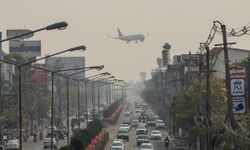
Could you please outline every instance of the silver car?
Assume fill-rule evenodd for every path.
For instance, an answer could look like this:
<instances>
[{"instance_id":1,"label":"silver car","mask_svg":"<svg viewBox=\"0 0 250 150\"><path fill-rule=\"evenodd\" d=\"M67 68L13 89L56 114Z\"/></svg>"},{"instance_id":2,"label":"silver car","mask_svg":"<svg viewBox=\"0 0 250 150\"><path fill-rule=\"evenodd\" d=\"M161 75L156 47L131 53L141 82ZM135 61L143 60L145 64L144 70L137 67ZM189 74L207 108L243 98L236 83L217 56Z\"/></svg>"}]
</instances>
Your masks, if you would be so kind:
<instances>
[{"instance_id":1,"label":"silver car","mask_svg":"<svg viewBox=\"0 0 250 150\"><path fill-rule=\"evenodd\" d=\"M161 140L161 132L158 130L152 130L150 135L150 139L153 140Z\"/></svg>"}]
</instances>

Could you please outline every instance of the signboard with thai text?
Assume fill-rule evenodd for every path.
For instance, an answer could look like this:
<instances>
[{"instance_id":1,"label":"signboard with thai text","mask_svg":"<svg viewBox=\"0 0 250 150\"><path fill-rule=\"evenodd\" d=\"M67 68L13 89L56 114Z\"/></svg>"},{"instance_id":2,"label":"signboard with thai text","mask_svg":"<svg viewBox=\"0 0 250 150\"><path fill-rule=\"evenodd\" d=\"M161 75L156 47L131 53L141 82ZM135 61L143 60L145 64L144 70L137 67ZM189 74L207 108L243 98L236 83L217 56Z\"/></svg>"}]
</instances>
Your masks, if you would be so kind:
<instances>
[{"instance_id":1,"label":"signboard with thai text","mask_svg":"<svg viewBox=\"0 0 250 150\"><path fill-rule=\"evenodd\" d=\"M230 76L230 80L231 90L230 92L232 97L233 113L235 116L243 114L245 114L247 109L246 101L247 97L246 90L246 72L245 68L238 68L234 67L236 68L230 68L229 72Z\"/></svg>"},{"instance_id":2,"label":"signboard with thai text","mask_svg":"<svg viewBox=\"0 0 250 150\"><path fill-rule=\"evenodd\" d=\"M10 41L9 44L9 51L10 55L12 53L17 53L22 55L27 58L38 57L36 56L41 56L41 41L39 40L35 41Z\"/></svg>"}]
</instances>

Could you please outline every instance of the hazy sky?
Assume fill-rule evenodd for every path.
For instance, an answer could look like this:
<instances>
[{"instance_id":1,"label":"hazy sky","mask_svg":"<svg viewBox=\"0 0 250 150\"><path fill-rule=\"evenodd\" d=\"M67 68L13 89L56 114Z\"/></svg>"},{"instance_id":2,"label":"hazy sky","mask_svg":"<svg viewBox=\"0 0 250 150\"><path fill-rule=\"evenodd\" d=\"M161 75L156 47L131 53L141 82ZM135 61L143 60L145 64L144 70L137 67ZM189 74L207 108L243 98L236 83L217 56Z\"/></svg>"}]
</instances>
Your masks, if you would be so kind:
<instances>
[{"instance_id":1,"label":"hazy sky","mask_svg":"<svg viewBox=\"0 0 250 150\"><path fill-rule=\"evenodd\" d=\"M85 56L87 66L103 64L105 67L105 71L109 71L119 79L132 80L138 80L140 71L147 71L149 79L151 69L156 68L156 58L161 56L162 45L166 42L172 44L171 57L176 54L187 53L190 51L196 53L200 42L204 42L206 38L214 20L219 20L223 22L230 28L237 27L241 27L250 23L250 0L0 0L1 4L0 15L1 20L0 29L4 35L7 29L36 29L55 22L66 21L69 25L67 29L63 31L44 31L36 34L32 39L34 40L38 39L42 40L42 55L49 54L62 50L83 44L87 46L86 52L82 53L69 53L66 55L77 56ZM106 34L117 35L117 27L119 27L124 34L133 34L137 33L150 34L143 43L134 44L134 43L127 44L123 41L116 40L108 38ZM229 42L235 41L238 43L234 47L250 49L250 36L246 36L239 38L229 39ZM221 43L221 37L217 36L214 43ZM4 43L4 51L8 53L8 43Z\"/></svg>"}]
</instances>

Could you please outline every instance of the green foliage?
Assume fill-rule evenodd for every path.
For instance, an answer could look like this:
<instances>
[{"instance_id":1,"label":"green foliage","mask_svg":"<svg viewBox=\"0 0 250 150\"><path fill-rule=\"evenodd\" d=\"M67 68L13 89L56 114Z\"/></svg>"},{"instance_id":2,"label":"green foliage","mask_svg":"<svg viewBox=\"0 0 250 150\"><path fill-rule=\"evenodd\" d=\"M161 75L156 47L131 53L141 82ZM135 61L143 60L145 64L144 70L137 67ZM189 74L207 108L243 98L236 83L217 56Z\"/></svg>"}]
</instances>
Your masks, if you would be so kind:
<instances>
[{"instance_id":1,"label":"green foliage","mask_svg":"<svg viewBox=\"0 0 250 150\"><path fill-rule=\"evenodd\" d=\"M93 138L95 138L95 136L99 134L99 133L103 128L103 126L100 120L94 120L93 122L89 123L86 129L80 131L80 133L75 136L71 138L71 141L69 146L66 146L62 148L59 149L61 150L83 150L87 148L87 147L90 143Z\"/></svg>"},{"instance_id":2,"label":"green foliage","mask_svg":"<svg viewBox=\"0 0 250 150\"><path fill-rule=\"evenodd\" d=\"M225 118L227 110L227 106L226 91L224 81L217 78L213 75L211 75L210 80L210 86L211 84L210 93L210 102L211 106L210 113L211 113L210 118L213 125L212 128L206 129L206 88L206 81L207 80L203 79L199 81L195 81L188 86L182 91L177 92L174 101L173 105L174 117L174 123L177 128L182 128L188 137L188 141L192 141L194 137L201 137L201 143L205 144L207 130L211 135L215 145L219 146L225 138L225 136L223 133L223 128L221 124L221 120ZM200 107L201 108L199 116L198 111Z\"/></svg>"},{"instance_id":3,"label":"green foliage","mask_svg":"<svg viewBox=\"0 0 250 150\"><path fill-rule=\"evenodd\" d=\"M115 101L115 102L111 104L108 108L108 109L105 110L103 114L104 117L108 117L112 115L115 110L120 106L120 101Z\"/></svg>"}]
</instances>

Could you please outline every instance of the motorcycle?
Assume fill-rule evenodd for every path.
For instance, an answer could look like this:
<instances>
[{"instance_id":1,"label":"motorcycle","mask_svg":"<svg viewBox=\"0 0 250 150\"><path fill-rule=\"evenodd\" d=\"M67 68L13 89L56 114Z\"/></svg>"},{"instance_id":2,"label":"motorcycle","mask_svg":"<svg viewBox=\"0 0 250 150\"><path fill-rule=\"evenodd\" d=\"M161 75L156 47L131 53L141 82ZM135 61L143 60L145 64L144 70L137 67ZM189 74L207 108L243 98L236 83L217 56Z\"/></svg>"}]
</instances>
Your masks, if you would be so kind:
<instances>
[{"instance_id":1,"label":"motorcycle","mask_svg":"<svg viewBox=\"0 0 250 150\"><path fill-rule=\"evenodd\" d=\"M36 136L34 138L33 136L33 141L36 142L38 141L36 140L38 140Z\"/></svg>"},{"instance_id":2,"label":"motorcycle","mask_svg":"<svg viewBox=\"0 0 250 150\"><path fill-rule=\"evenodd\" d=\"M40 141L44 140L43 139L43 134L41 132L39 136Z\"/></svg>"}]
</instances>

